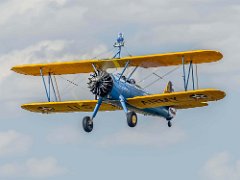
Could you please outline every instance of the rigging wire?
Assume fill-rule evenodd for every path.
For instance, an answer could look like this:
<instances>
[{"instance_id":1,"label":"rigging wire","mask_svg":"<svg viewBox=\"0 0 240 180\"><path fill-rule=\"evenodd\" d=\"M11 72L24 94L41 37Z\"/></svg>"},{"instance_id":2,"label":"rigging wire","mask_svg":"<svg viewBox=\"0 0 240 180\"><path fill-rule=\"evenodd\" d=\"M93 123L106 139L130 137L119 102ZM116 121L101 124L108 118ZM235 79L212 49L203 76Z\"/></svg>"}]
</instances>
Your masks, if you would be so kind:
<instances>
[{"instance_id":1,"label":"rigging wire","mask_svg":"<svg viewBox=\"0 0 240 180\"><path fill-rule=\"evenodd\" d=\"M163 78L169 75L178 69L179 69L180 66L178 66L173 69L169 71L162 76L158 76L160 75L156 74L156 71L149 75L154 75L158 77L159 78L145 86L143 89L145 89L151 86L157 82L158 81L162 79L162 80L167 81Z\"/></svg>"},{"instance_id":2,"label":"rigging wire","mask_svg":"<svg viewBox=\"0 0 240 180\"><path fill-rule=\"evenodd\" d=\"M63 77L64 76L58 76L71 84L76 85L74 86L78 86L78 84L77 84L72 81L68 79Z\"/></svg>"},{"instance_id":3,"label":"rigging wire","mask_svg":"<svg viewBox=\"0 0 240 180\"><path fill-rule=\"evenodd\" d=\"M126 75L124 76L128 77L132 71L129 66L126 71ZM124 47L124 49L127 53L127 56L132 57L132 54L128 51L127 47Z\"/></svg>"},{"instance_id":4,"label":"rigging wire","mask_svg":"<svg viewBox=\"0 0 240 180\"><path fill-rule=\"evenodd\" d=\"M70 86L71 84L75 86L73 87L79 87L78 84L66 78L64 78L64 77L59 75L59 77L69 83L67 86L64 86L66 87L62 90L62 94L64 94ZM75 78L76 80L76 77Z\"/></svg>"},{"instance_id":5,"label":"rigging wire","mask_svg":"<svg viewBox=\"0 0 240 180\"><path fill-rule=\"evenodd\" d=\"M92 58L90 59L96 59L102 56L111 52L113 52L114 48L113 46L113 48L106 52L100 53L99 55L95 56Z\"/></svg>"},{"instance_id":6,"label":"rigging wire","mask_svg":"<svg viewBox=\"0 0 240 180\"><path fill-rule=\"evenodd\" d=\"M64 77L59 75L59 77L68 82L69 83L68 86L66 86L63 90L63 92L67 90L70 86L71 84L75 86L74 87L78 86L77 87L81 88L78 83L75 82L75 81L82 76L79 75L75 77L71 80L70 80L66 78L64 78ZM114 48L110 49L109 51L105 52L102 53L90 59L96 59L104 55L105 54L109 54L107 53L113 52Z\"/></svg>"},{"instance_id":7,"label":"rigging wire","mask_svg":"<svg viewBox=\"0 0 240 180\"><path fill-rule=\"evenodd\" d=\"M138 84L141 83L147 79L152 76L152 74L160 70L158 69L154 71L150 74L144 77L144 78L137 82Z\"/></svg>"},{"instance_id":8,"label":"rigging wire","mask_svg":"<svg viewBox=\"0 0 240 180\"><path fill-rule=\"evenodd\" d=\"M132 56L131 52L130 54L128 50L125 46L124 50L125 49L129 57L130 56L131 57Z\"/></svg>"}]
</instances>

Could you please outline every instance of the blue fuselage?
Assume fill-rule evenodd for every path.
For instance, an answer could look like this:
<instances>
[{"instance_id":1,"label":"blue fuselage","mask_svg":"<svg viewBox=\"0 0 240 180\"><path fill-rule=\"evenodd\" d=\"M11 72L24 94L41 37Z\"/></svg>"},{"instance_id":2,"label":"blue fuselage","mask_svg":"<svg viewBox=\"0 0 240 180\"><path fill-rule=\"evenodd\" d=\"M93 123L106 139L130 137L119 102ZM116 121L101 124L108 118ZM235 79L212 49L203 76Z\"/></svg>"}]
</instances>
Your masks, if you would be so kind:
<instances>
[{"instance_id":1,"label":"blue fuselage","mask_svg":"<svg viewBox=\"0 0 240 180\"><path fill-rule=\"evenodd\" d=\"M127 98L132 98L132 97L148 95L150 94L148 93L135 84L130 83L123 79L121 78L119 81L119 77L120 76L111 74L113 81L113 87L110 93L109 94L108 99L113 100L118 100L113 103L121 108L121 104L119 103L119 98L121 94L126 100L126 104L127 102ZM162 107L150 108L140 109L127 104L128 109L132 110L145 115L159 116L168 119L166 118L170 118L169 110L169 107Z\"/></svg>"}]
</instances>

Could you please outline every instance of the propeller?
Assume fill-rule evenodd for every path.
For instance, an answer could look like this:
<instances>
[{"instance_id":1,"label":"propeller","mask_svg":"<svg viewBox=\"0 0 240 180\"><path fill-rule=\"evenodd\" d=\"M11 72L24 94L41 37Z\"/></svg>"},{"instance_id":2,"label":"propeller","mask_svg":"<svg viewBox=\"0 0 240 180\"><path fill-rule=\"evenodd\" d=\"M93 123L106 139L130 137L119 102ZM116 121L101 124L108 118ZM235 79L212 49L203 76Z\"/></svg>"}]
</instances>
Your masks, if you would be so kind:
<instances>
[{"instance_id":1,"label":"propeller","mask_svg":"<svg viewBox=\"0 0 240 180\"><path fill-rule=\"evenodd\" d=\"M110 74L105 71L98 70L94 70L96 71L92 74L90 74L89 82L87 83L90 90L95 96L95 98L96 100L98 96L103 97L107 96L111 91L113 87L113 80Z\"/></svg>"}]
</instances>

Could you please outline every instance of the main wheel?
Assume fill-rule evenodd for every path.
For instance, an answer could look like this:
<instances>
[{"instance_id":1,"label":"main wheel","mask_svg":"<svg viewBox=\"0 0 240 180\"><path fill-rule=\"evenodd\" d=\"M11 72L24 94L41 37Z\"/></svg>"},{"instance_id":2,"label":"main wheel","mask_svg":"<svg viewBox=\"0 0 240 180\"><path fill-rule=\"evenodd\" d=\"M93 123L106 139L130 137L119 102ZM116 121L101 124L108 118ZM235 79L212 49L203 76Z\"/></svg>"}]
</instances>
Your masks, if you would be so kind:
<instances>
[{"instance_id":1,"label":"main wheel","mask_svg":"<svg viewBox=\"0 0 240 180\"><path fill-rule=\"evenodd\" d=\"M129 127L135 127L137 123L137 114L133 111L131 111L127 113L127 122Z\"/></svg>"},{"instance_id":2,"label":"main wheel","mask_svg":"<svg viewBox=\"0 0 240 180\"><path fill-rule=\"evenodd\" d=\"M171 127L172 125L172 123L169 119L168 123L168 127Z\"/></svg>"},{"instance_id":3,"label":"main wheel","mask_svg":"<svg viewBox=\"0 0 240 180\"><path fill-rule=\"evenodd\" d=\"M87 116L83 118L82 125L85 132L91 132L93 128L93 120L88 116Z\"/></svg>"}]
</instances>

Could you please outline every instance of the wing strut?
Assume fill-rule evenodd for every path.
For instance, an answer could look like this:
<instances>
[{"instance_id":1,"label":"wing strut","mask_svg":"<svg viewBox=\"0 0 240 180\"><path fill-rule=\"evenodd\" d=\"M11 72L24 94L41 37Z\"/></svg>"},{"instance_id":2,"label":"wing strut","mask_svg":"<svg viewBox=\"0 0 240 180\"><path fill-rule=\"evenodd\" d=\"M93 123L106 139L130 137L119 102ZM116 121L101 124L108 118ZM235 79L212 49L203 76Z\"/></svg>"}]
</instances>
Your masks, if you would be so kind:
<instances>
[{"instance_id":1,"label":"wing strut","mask_svg":"<svg viewBox=\"0 0 240 180\"><path fill-rule=\"evenodd\" d=\"M185 60L184 56L182 56L182 60L183 70L183 74L184 88L186 92L187 90L186 85L186 81L185 68Z\"/></svg>"},{"instance_id":2,"label":"wing strut","mask_svg":"<svg viewBox=\"0 0 240 180\"><path fill-rule=\"evenodd\" d=\"M188 70L186 73L185 64L185 58L186 57L182 56L182 60L183 72L183 76L184 90L186 91L188 90L189 80L191 75L192 85L192 90L195 90L195 80L194 73L193 62L192 58L191 61L190 61ZM197 66L195 69L195 74L197 82L197 89L199 88L198 85L198 77Z\"/></svg>"},{"instance_id":3,"label":"wing strut","mask_svg":"<svg viewBox=\"0 0 240 180\"><path fill-rule=\"evenodd\" d=\"M195 73L196 79L197 89L199 89L199 85L198 74L198 68L196 63L195 66Z\"/></svg>"},{"instance_id":4,"label":"wing strut","mask_svg":"<svg viewBox=\"0 0 240 180\"><path fill-rule=\"evenodd\" d=\"M56 86L57 95L58 99L58 101L61 101L61 98L59 90L57 81L55 76L52 77L54 77L54 81Z\"/></svg>"},{"instance_id":5,"label":"wing strut","mask_svg":"<svg viewBox=\"0 0 240 180\"><path fill-rule=\"evenodd\" d=\"M49 73L49 78L51 82L52 88L54 93L55 101L58 101L58 99L57 99L57 95L56 95L55 87L54 87L53 80L52 80L52 77L51 74ZM50 93L50 88L49 88L49 93ZM50 83L49 84L50 84ZM50 86L50 85L49 85Z\"/></svg>"},{"instance_id":6,"label":"wing strut","mask_svg":"<svg viewBox=\"0 0 240 180\"><path fill-rule=\"evenodd\" d=\"M58 100L56 92L52 78L50 71L48 74L48 90L47 87L46 83L42 70L42 68L40 68L40 74L41 74L44 86L44 87L46 94L48 102L51 102L51 88L52 88L56 103ZM59 98L60 101L59 89L58 91L58 87L57 85L57 90ZM55 78L55 82L56 84L56 80Z\"/></svg>"},{"instance_id":7,"label":"wing strut","mask_svg":"<svg viewBox=\"0 0 240 180\"><path fill-rule=\"evenodd\" d=\"M130 79L135 72L138 68L138 66L136 66L130 74L127 79L127 80L131 80Z\"/></svg>"},{"instance_id":8,"label":"wing strut","mask_svg":"<svg viewBox=\"0 0 240 180\"><path fill-rule=\"evenodd\" d=\"M126 63L124 68L119 77L118 81L120 81L120 80L122 77L128 66L130 62L131 61L127 61L127 63Z\"/></svg>"},{"instance_id":9,"label":"wing strut","mask_svg":"<svg viewBox=\"0 0 240 180\"><path fill-rule=\"evenodd\" d=\"M42 72L42 68L40 68L40 73L42 77L43 82L46 94L48 102L50 102L50 95L49 97L50 93L48 93L48 92L45 80L44 76Z\"/></svg>"}]
</instances>

